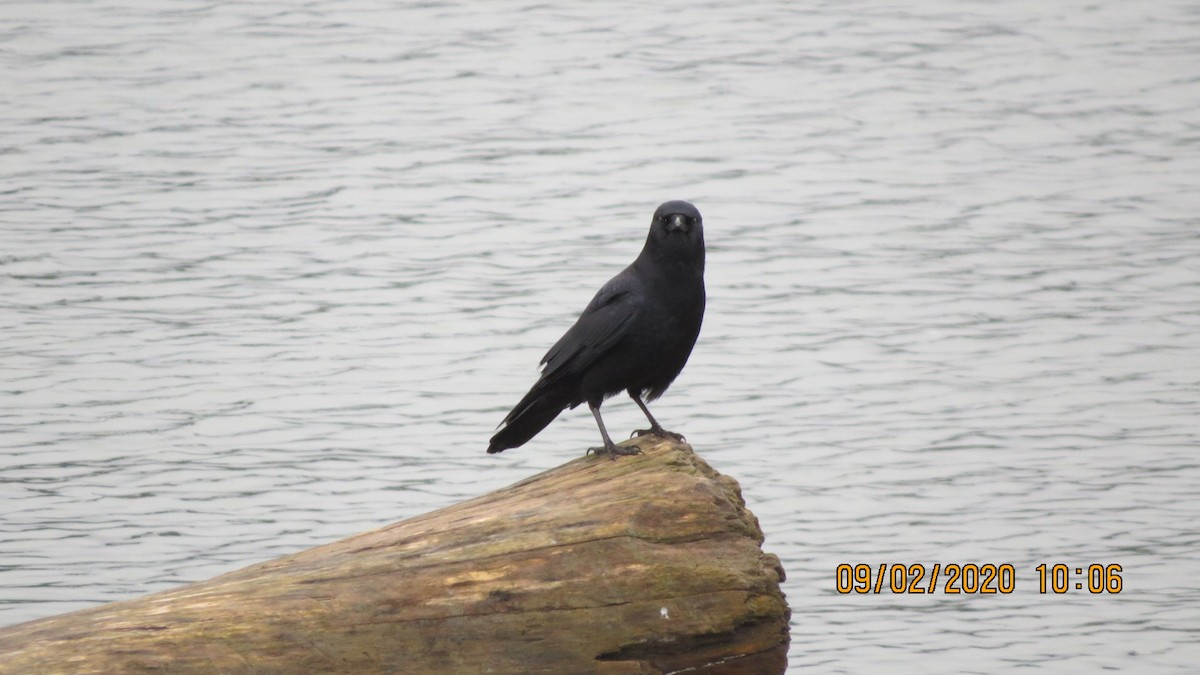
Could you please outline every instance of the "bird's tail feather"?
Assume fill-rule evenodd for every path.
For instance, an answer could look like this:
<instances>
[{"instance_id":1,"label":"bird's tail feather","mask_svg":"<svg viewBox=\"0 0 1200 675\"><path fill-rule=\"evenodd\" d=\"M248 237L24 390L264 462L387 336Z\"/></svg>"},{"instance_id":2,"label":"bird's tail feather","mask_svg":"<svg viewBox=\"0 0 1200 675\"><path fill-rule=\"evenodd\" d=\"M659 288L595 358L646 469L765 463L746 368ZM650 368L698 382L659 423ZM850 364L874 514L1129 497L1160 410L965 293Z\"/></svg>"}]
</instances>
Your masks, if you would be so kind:
<instances>
[{"instance_id":1,"label":"bird's tail feather","mask_svg":"<svg viewBox=\"0 0 1200 675\"><path fill-rule=\"evenodd\" d=\"M551 392L541 391L537 385L530 391L504 420L504 426L491 437L487 453L495 453L522 445L551 423L566 406L565 402L561 401Z\"/></svg>"}]
</instances>

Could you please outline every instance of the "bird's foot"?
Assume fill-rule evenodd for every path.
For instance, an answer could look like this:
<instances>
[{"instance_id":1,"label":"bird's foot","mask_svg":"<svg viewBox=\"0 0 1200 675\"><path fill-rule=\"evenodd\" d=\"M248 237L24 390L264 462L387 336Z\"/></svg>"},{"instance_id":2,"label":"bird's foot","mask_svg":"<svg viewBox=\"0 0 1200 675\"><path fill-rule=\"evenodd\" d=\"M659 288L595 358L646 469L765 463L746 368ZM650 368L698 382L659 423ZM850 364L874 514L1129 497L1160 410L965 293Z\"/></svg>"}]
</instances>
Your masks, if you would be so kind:
<instances>
[{"instance_id":1,"label":"bird's foot","mask_svg":"<svg viewBox=\"0 0 1200 675\"><path fill-rule=\"evenodd\" d=\"M604 446L594 447L589 447L585 453L585 456L594 453L599 456L602 453L607 453L610 459L615 461L617 455L623 456L643 454L642 450L636 445L618 445L610 443Z\"/></svg>"},{"instance_id":2,"label":"bird's foot","mask_svg":"<svg viewBox=\"0 0 1200 675\"><path fill-rule=\"evenodd\" d=\"M647 435L651 435L671 438L679 442L686 442L685 438L682 434L666 430L660 426L655 425L648 429L635 430L630 437L639 437Z\"/></svg>"}]
</instances>

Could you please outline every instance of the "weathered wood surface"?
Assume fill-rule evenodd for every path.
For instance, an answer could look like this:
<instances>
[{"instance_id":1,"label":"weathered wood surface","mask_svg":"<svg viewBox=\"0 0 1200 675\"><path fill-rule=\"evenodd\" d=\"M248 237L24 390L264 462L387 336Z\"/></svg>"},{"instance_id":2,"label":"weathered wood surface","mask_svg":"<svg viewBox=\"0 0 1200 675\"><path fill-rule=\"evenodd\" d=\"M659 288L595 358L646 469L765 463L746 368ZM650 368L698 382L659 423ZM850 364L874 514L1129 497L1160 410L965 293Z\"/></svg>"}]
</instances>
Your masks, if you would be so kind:
<instances>
[{"instance_id":1,"label":"weathered wood surface","mask_svg":"<svg viewBox=\"0 0 1200 675\"><path fill-rule=\"evenodd\" d=\"M415 518L178 589L0 629L0 674L35 673L670 673L777 673L785 670L789 611L778 585L784 575L777 557L761 552L762 534L755 517L746 509L736 482L715 472L685 444L641 438L644 454L611 461L606 456L581 458L501 490Z\"/></svg>"}]
</instances>

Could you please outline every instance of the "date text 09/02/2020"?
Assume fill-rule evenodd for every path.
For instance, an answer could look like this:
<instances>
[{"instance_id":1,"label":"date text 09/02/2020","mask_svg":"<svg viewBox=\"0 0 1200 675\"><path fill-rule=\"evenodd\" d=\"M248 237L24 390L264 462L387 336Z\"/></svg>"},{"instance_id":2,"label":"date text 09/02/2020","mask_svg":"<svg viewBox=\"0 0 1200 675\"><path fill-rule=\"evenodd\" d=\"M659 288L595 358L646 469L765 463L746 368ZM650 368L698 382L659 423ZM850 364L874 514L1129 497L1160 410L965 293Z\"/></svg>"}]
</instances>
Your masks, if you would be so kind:
<instances>
[{"instance_id":1,"label":"date text 09/02/2020","mask_svg":"<svg viewBox=\"0 0 1200 675\"><path fill-rule=\"evenodd\" d=\"M835 590L842 594L856 593L863 594L889 592L897 594L930 594L940 592L946 594L1006 594L1014 592L1017 584L1016 568L1011 564L963 564L953 563L915 564L881 563L877 565L841 563L837 567L835 573ZM1049 564L1043 563L1034 568L1037 575L1039 593L1063 594L1072 591L1085 591L1095 594L1107 593L1116 594L1123 590L1122 565L1093 563L1086 565Z\"/></svg>"}]
</instances>

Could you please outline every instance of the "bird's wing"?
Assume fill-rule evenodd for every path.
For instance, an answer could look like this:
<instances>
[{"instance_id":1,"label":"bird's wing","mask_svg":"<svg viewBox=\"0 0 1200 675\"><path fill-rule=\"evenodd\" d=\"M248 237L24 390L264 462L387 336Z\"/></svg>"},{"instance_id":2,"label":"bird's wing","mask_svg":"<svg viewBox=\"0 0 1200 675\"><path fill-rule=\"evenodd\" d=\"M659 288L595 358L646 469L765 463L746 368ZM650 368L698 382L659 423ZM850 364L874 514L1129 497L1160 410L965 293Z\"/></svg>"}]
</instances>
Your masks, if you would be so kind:
<instances>
[{"instance_id":1,"label":"bird's wing","mask_svg":"<svg viewBox=\"0 0 1200 675\"><path fill-rule=\"evenodd\" d=\"M619 342L636 316L642 304L634 278L626 271L609 281L596 295L575 323L546 354L540 362L546 366L541 377L553 379L569 373L579 373Z\"/></svg>"}]
</instances>

